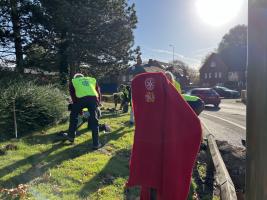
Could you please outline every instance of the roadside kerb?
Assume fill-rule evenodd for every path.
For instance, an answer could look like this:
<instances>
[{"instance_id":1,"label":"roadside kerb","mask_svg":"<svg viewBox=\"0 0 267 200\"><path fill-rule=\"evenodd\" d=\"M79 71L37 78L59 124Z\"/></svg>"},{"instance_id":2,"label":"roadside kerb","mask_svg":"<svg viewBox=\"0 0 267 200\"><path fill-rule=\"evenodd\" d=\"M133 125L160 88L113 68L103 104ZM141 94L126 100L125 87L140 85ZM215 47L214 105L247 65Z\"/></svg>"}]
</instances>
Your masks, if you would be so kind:
<instances>
[{"instance_id":1,"label":"roadside kerb","mask_svg":"<svg viewBox=\"0 0 267 200\"><path fill-rule=\"evenodd\" d=\"M208 132L209 133L207 136L209 150L211 155L216 172L218 185L220 189L220 194L221 200L237 200L236 191L233 183L226 167L222 158L215 140L215 138L210 132L206 125L202 123Z\"/></svg>"}]
</instances>

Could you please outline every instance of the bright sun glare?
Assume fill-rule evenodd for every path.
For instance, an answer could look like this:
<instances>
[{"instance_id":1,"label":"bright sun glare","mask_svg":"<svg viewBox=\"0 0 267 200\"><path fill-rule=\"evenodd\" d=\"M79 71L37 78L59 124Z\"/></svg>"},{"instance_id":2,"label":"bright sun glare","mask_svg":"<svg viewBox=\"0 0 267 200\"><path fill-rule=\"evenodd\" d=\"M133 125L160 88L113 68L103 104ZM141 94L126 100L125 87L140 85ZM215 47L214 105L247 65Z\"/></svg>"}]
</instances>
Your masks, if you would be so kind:
<instances>
[{"instance_id":1,"label":"bright sun glare","mask_svg":"<svg viewBox=\"0 0 267 200\"><path fill-rule=\"evenodd\" d=\"M206 23L213 26L220 26L229 22L230 21L237 15L241 8L244 1L245 0L196 0L196 3L197 11L201 19Z\"/></svg>"}]
</instances>

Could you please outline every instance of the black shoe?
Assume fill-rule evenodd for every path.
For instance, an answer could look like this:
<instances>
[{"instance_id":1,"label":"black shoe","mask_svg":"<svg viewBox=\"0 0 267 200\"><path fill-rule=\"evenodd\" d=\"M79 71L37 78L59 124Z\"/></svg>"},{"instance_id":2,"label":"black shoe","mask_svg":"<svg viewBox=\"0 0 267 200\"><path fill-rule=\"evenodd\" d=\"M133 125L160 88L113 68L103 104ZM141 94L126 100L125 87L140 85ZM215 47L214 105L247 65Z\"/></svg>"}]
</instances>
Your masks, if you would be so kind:
<instances>
[{"instance_id":1,"label":"black shoe","mask_svg":"<svg viewBox=\"0 0 267 200\"><path fill-rule=\"evenodd\" d=\"M68 141L72 144L74 144L74 138L70 138L69 136Z\"/></svg>"},{"instance_id":2,"label":"black shoe","mask_svg":"<svg viewBox=\"0 0 267 200\"><path fill-rule=\"evenodd\" d=\"M69 137L67 133L63 133L63 139L64 143L65 141L69 141L72 145L74 142L74 138L70 137Z\"/></svg>"},{"instance_id":3,"label":"black shoe","mask_svg":"<svg viewBox=\"0 0 267 200\"><path fill-rule=\"evenodd\" d=\"M93 146L93 148L91 149L96 150L102 147L102 144L100 142L97 146Z\"/></svg>"},{"instance_id":4,"label":"black shoe","mask_svg":"<svg viewBox=\"0 0 267 200\"><path fill-rule=\"evenodd\" d=\"M111 127L109 125L105 124L104 125L104 133L108 133L111 132Z\"/></svg>"}]
</instances>

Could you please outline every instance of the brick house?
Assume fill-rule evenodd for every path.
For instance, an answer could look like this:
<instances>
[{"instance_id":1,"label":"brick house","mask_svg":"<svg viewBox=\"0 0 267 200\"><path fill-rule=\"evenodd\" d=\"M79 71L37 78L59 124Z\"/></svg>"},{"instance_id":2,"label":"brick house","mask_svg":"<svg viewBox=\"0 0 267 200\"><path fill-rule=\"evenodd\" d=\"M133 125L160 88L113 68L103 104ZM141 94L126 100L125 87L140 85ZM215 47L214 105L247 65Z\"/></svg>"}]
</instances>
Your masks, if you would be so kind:
<instances>
[{"instance_id":1,"label":"brick house","mask_svg":"<svg viewBox=\"0 0 267 200\"><path fill-rule=\"evenodd\" d=\"M200 85L203 87L212 87L217 85L224 86L234 89L240 90L244 88L246 85L246 71L244 66L240 65L241 64L232 66L226 65L219 55L215 53L212 53L200 69Z\"/></svg>"}]
</instances>

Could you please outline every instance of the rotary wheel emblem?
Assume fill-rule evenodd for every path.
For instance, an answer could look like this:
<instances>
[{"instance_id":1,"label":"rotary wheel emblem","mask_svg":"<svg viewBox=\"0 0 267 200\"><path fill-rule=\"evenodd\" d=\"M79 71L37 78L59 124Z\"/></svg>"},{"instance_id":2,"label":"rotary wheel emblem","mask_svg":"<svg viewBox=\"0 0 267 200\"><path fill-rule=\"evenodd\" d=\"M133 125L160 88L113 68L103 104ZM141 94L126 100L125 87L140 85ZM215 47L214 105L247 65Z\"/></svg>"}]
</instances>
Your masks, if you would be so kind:
<instances>
[{"instance_id":1,"label":"rotary wheel emblem","mask_svg":"<svg viewBox=\"0 0 267 200\"><path fill-rule=\"evenodd\" d=\"M146 89L150 91L154 90L155 86L155 80L152 78L147 78L145 81L145 85Z\"/></svg>"}]
</instances>

